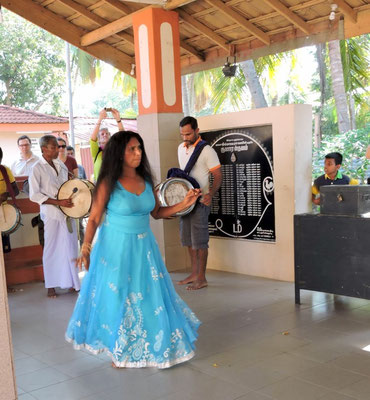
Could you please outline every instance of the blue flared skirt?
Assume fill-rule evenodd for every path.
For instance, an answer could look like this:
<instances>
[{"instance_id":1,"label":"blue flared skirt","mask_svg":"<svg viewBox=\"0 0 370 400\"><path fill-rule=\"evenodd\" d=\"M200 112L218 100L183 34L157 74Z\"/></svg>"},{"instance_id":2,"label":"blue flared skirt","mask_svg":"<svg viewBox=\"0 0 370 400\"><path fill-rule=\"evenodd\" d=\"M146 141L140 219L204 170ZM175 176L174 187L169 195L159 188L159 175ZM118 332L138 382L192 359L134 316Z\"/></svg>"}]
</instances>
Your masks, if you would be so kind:
<instances>
[{"instance_id":1,"label":"blue flared skirt","mask_svg":"<svg viewBox=\"0 0 370 400\"><path fill-rule=\"evenodd\" d=\"M176 292L162 259L157 243L149 227L149 216L118 216L110 213L100 228L98 238L91 255L90 268L83 281L82 287L66 332L66 340L73 343L76 349L85 348L94 354L107 351L116 366L137 368L144 367L167 368L193 358L197 332L200 322L191 310Z\"/></svg>"}]
</instances>

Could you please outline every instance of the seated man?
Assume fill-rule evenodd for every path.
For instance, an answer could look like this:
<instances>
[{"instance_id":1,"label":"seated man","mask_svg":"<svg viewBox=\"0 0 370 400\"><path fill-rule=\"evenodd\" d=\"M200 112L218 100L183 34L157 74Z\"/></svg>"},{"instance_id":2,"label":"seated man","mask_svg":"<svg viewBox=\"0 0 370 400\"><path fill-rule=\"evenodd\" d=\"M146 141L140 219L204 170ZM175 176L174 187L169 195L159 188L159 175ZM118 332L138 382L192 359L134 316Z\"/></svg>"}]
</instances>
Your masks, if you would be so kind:
<instances>
[{"instance_id":1,"label":"seated man","mask_svg":"<svg viewBox=\"0 0 370 400\"><path fill-rule=\"evenodd\" d=\"M322 175L315 179L314 183L312 187L312 200L314 204L319 205L320 203L320 199L319 195L321 186L330 185L344 185L348 184L353 185L357 185L358 181L347 176L343 174L339 170L341 166L343 157L339 152L333 152L326 155L325 158L324 168L325 174Z\"/></svg>"}]
</instances>

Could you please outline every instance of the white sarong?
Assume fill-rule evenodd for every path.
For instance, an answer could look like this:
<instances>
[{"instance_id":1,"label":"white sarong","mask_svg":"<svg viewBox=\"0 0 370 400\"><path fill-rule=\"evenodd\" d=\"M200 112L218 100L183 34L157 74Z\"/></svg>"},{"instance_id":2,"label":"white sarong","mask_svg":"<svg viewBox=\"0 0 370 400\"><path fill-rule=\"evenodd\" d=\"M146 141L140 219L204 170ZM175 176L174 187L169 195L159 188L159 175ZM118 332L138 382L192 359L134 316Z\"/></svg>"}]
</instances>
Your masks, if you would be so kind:
<instances>
[{"instance_id":1,"label":"white sarong","mask_svg":"<svg viewBox=\"0 0 370 400\"><path fill-rule=\"evenodd\" d=\"M78 270L75 264L75 260L78 254L78 245L75 220L72 220L73 233L69 233L65 219L59 220L49 218L44 216L44 234L45 243L43 251L43 265L45 284L45 288L56 288L54 287L80 289L80 283L78 275Z\"/></svg>"}]
</instances>

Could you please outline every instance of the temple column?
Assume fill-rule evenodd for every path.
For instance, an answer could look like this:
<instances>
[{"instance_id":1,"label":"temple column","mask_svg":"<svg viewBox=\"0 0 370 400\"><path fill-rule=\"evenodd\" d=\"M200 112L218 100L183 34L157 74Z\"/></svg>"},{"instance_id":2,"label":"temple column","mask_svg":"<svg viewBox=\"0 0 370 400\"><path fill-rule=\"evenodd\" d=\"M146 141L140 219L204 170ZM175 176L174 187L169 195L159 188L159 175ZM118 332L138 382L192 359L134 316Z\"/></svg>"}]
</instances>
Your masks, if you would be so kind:
<instances>
[{"instance_id":1,"label":"temple column","mask_svg":"<svg viewBox=\"0 0 370 400\"><path fill-rule=\"evenodd\" d=\"M156 179L156 183L163 181L169 168L178 166L177 153L177 147L180 142L179 123L183 117L182 108L180 54L180 43L178 13L171 11L166 11L160 8L147 8L133 16L133 24L135 43L135 55L139 113L138 120L138 130L145 142L146 151ZM186 250L180 246L179 235L178 218L169 220L152 221L151 225L166 263L167 269L172 270L186 268L188 256Z\"/></svg>"}]
</instances>

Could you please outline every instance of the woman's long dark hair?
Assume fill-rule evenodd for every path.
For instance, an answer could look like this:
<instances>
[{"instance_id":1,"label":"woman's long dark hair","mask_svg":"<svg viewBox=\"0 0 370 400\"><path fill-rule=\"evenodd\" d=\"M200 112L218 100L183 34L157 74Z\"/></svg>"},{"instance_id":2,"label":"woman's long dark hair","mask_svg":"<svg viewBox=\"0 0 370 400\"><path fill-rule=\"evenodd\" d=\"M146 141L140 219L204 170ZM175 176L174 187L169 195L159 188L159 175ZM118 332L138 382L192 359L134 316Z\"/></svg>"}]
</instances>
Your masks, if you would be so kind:
<instances>
[{"instance_id":1,"label":"woman's long dark hair","mask_svg":"<svg viewBox=\"0 0 370 400\"><path fill-rule=\"evenodd\" d=\"M113 191L118 179L121 177L123 170L123 163L125 151L127 144L132 138L136 138L139 142L142 150L141 163L136 169L137 173L146 181L148 181L153 187L153 178L150 166L146 154L143 140L138 133L130 131L120 131L111 136L104 148L102 162L96 186L95 195L98 188L103 181L106 181L108 185L108 200Z\"/></svg>"}]
</instances>

